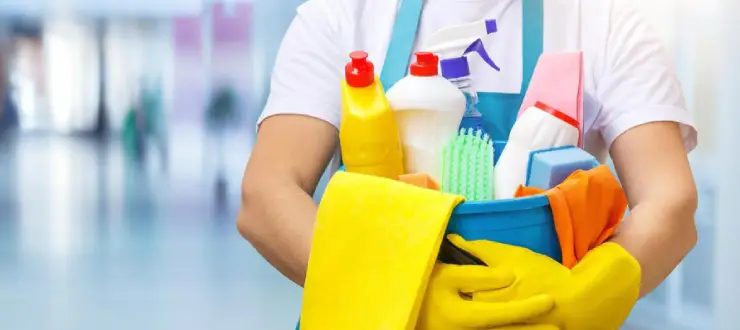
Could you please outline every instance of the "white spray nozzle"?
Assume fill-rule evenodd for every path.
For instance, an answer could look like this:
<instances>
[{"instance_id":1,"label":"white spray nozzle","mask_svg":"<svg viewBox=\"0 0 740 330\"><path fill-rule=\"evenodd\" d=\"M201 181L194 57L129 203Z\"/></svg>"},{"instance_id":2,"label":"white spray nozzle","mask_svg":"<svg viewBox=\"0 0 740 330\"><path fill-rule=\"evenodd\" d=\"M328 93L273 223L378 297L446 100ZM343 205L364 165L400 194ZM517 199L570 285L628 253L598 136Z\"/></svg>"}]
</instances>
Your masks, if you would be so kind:
<instances>
[{"instance_id":1,"label":"white spray nozzle","mask_svg":"<svg viewBox=\"0 0 740 330\"><path fill-rule=\"evenodd\" d=\"M489 66L498 71L501 70L490 57L485 49L481 38L486 35L494 33L498 31L496 19L492 19L461 25L445 28L433 34L425 44L424 50L438 54L441 59L459 58L473 52L477 53Z\"/></svg>"},{"instance_id":2,"label":"white spray nozzle","mask_svg":"<svg viewBox=\"0 0 740 330\"><path fill-rule=\"evenodd\" d=\"M490 57L485 49L481 39L478 39L474 42L465 50L463 56L473 52L477 53L488 65L497 71L501 70Z\"/></svg>"},{"instance_id":3,"label":"white spray nozzle","mask_svg":"<svg viewBox=\"0 0 740 330\"><path fill-rule=\"evenodd\" d=\"M440 30L436 32L427 40L425 50L430 51L429 49L433 48L439 45L445 44L452 41L459 41L461 42L467 40L463 49L475 40L485 35L486 35L498 32L497 22L494 18L490 20L487 20L449 27Z\"/></svg>"}]
</instances>

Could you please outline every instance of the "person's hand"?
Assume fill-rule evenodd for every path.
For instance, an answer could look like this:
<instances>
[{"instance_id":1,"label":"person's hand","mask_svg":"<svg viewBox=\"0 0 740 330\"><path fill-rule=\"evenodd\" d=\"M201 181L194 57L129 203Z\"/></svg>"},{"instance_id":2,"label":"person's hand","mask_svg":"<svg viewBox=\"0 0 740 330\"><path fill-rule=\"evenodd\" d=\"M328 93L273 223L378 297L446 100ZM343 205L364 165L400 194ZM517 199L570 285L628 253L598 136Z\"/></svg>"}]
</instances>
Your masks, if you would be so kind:
<instances>
[{"instance_id":1,"label":"person's hand","mask_svg":"<svg viewBox=\"0 0 740 330\"><path fill-rule=\"evenodd\" d=\"M497 302L514 301L544 294L551 295L555 300L555 307L552 312L527 323L534 324L551 324L563 330L601 329L619 329L627 318L638 298L641 278L641 269L639 263L619 245L614 243L604 243L587 254L572 270L565 267L548 257L523 248L487 241L466 241L460 236L450 235L449 239L454 244L478 257L491 267L509 270L513 272L518 280L511 286L496 290L480 290L472 293L473 301L480 302Z\"/></svg>"},{"instance_id":2,"label":"person's hand","mask_svg":"<svg viewBox=\"0 0 740 330\"><path fill-rule=\"evenodd\" d=\"M489 290L499 290L510 286L516 282L515 276L505 268L500 269L481 266L465 266L451 265L437 262L431 276L420 312L416 330L461 330L492 329L515 324L523 324L534 318L540 317L554 308L553 299L545 294L530 296L524 299L501 302L487 302L471 300L469 294L475 292ZM533 330L549 330L546 328L534 328ZM505 328L510 330L524 328Z\"/></svg>"}]
</instances>

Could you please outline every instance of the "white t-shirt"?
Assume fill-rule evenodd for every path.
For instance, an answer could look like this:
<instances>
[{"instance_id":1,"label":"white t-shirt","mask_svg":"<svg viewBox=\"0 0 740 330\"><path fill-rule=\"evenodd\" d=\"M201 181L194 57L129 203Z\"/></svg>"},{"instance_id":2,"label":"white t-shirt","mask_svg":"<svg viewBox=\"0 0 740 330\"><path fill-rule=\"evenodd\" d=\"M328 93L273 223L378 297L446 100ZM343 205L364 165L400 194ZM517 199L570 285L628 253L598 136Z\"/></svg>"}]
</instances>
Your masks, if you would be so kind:
<instances>
[{"instance_id":1,"label":"white t-shirt","mask_svg":"<svg viewBox=\"0 0 740 330\"><path fill-rule=\"evenodd\" d=\"M582 50L584 54L584 111L585 149L602 161L607 158L609 147L618 136L635 126L656 121L673 121L681 124L685 148L690 152L696 145L696 133L691 114L687 109L681 88L666 50L655 32L630 0L546 0L544 11L544 52L553 52ZM270 94L260 120L276 114L301 114L319 118L339 127L341 107L340 84L349 53L354 50L366 50L380 75L401 0L309 0L300 7L281 45L272 77ZM426 0L417 36L416 51L432 33L444 27L488 19L497 19L499 31L484 38L485 48L503 71L494 79L475 79L475 90L486 92L519 93L522 79L522 2L518 0ZM471 57L471 71L483 69L486 64Z\"/></svg>"}]
</instances>

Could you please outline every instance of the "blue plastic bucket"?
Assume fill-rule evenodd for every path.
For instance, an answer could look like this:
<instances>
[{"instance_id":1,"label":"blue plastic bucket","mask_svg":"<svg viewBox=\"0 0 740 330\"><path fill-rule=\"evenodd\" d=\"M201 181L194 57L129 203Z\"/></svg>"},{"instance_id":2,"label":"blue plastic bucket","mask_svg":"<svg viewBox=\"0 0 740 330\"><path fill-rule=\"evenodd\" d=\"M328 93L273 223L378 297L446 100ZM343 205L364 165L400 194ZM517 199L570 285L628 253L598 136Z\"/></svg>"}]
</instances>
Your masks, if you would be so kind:
<instances>
[{"instance_id":1,"label":"blue plastic bucket","mask_svg":"<svg viewBox=\"0 0 740 330\"><path fill-rule=\"evenodd\" d=\"M558 262L562 262L560 245L554 225L552 212L549 206L549 199L544 195L516 199L485 202L466 202L460 205L454 210L447 229L447 233L454 233L458 234L467 240L487 240L527 248L535 252L549 256Z\"/></svg>"},{"instance_id":2,"label":"blue plastic bucket","mask_svg":"<svg viewBox=\"0 0 740 330\"><path fill-rule=\"evenodd\" d=\"M488 240L527 248L535 252L549 256L559 262L563 260L548 197L544 195L536 196L505 200L477 202L466 202L459 205L453 212L447 229L448 233L458 234L467 240ZM497 163L498 159L506 144L506 141L495 141L494 163Z\"/></svg>"}]
</instances>

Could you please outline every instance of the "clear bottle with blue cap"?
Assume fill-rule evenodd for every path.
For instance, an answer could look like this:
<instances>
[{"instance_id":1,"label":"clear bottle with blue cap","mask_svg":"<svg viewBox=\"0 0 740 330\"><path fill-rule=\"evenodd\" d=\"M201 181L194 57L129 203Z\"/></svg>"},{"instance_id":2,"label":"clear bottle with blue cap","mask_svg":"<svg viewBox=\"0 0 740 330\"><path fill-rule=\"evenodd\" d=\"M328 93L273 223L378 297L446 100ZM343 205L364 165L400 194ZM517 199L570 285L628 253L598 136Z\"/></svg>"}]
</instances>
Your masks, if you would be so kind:
<instances>
[{"instance_id":1,"label":"clear bottle with blue cap","mask_svg":"<svg viewBox=\"0 0 740 330\"><path fill-rule=\"evenodd\" d=\"M475 91L470 73L469 63L466 56L442 60L440 64L441 68L442 76L455 85L465 95L466 101L466 110L460 125L461 130L471 128L475 130L483 130L483 121L482 116L476 106L478 102L477 92Z\"/></svg>"},{"instance_id":2,"label":"clear bottle with blue cap","mask_svg":"<svg viewBox=\"0 0 740 330\"><path fill-rule=\"evenodd\" d=\"M466 111L459 127L465 129L470 128L479 129L486 133L483 127L483 117L476 107L478 100L477 93L474 89L467 54L477 53L488 66L497 71L501 70L487 53L481 38L486 35L492 34L498 31L496 19L490 19L442 29L431 36L423 48L428 51L440 54L441 59L440 63L441 75L455 85L459 90L465 94L466 102Z\"/></svg>"}]
</instances>

